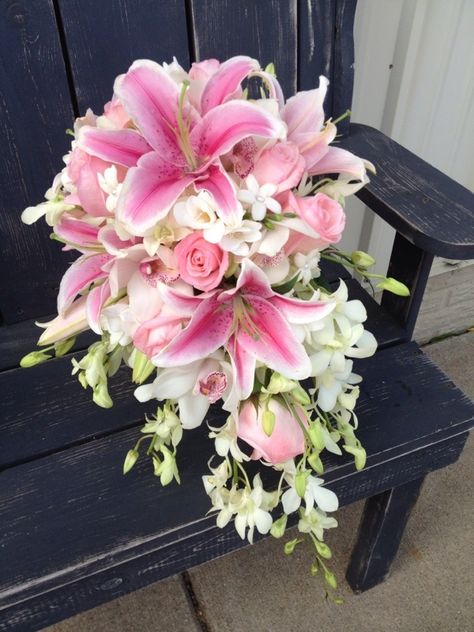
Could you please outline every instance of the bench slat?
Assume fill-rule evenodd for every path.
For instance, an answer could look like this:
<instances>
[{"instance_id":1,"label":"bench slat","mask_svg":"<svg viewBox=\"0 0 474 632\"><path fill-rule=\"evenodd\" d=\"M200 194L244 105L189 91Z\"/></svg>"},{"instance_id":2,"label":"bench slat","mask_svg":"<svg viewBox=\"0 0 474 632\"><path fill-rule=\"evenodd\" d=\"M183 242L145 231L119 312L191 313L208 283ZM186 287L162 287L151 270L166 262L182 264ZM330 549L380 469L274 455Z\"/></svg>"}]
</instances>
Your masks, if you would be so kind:
<instances>
[{"instance_id":1,"label":"bench slat","mask_svg":"<svg viewBox=\"0 0 474 632\"><path fill-rule=\"evenodd\" d=\"M146 553L152 541L155 548L183 537L173 530L186 526L188 536L193 533L193 522L198 525L209 505L200 478L212 449L204 428L185 435L178 455L182 483L179 488L173 485L162 488L151 473L151 464L144 459L125 478L121 472L124 454L136 441L137 429L130 429L3 471L0 475L1 538L0 603L6 606L33 594L77 579L94 571ZM472 424L474 405L419 349L414 342L382 350L375 357L360 363L359 369L365 380L358 408L360 423L359 435L368 453L366 486L370 486L370 472L390 461L395 469L397 460L466 432ZM328 455L326 480L343 481L355 474L352 460ZM345 483L340 482L338 488L344 493ZM352 502L348 491L347 502Z\"/></svg>"}]
</instances>

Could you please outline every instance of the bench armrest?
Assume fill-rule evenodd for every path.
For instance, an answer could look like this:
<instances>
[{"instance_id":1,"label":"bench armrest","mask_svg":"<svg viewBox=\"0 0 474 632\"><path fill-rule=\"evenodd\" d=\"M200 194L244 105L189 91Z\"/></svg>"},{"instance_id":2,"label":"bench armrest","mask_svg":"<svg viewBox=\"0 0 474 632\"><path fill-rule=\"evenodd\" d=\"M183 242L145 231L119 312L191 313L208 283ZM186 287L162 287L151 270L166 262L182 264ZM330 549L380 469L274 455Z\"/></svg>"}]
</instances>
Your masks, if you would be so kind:
<instances>
[{"instance_id":1,"label":"bench armrest","mask_svg":"<svg viewBox=\"0 0 474 632\"><path fill-rule=\"evenodd\" d=\"M351 124L349 136L341 140L341 146L374 163L377 171L376 175L370 175L370 183L358 192L356 196L414 245L431 254L452 259L474 259L474 194L376 129L362 124Z\"/></svg>"}]
</instances>

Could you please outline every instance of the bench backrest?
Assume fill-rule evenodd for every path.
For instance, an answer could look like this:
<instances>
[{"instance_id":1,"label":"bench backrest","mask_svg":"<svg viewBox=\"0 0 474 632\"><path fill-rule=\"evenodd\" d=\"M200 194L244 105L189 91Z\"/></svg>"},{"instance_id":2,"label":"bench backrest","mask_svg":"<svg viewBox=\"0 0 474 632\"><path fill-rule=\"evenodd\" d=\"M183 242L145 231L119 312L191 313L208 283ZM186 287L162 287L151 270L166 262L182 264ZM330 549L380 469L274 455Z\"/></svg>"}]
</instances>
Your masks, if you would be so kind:
<instances>
[{"instance_id":1,"label":"bench backrest","mask_svg":"<svg viewBox=\"0 0 474 632\"><path fill-rule=\"evenodd\" d=\"M143 58L169 62L174 54L185 68L195 60L214 57L224 59L237 54L248 54L266 64L273 60L286 97L299 90L317 87L319 74L325 74L332 82L325 106L327 115L338 116L351 106L353 79L353 24L356 0L105 0L39 0L35 2L4 2L0 16L0 217L1 322L4 326L54 313L58 282L71 257L48 239L49 228L41 221L31 227L22 226L19 213L26 206L39 203L54 174L62 168L61 157L67 150L71 138L65 135L75 116L83 114L88 106L98 113L110 98L114 77L126 70L134 59ZM349 124L346 120L340 127L343 132Z\"/></svg>"}]
</instances>

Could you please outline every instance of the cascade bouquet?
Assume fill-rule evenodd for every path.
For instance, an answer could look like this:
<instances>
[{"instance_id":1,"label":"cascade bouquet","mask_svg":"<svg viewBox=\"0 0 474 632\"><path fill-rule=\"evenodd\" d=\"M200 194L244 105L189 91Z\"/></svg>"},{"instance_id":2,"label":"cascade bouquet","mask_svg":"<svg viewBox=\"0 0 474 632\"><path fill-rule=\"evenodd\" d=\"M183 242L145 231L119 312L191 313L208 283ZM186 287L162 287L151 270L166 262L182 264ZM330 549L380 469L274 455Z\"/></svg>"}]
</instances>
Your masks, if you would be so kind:
<instances>
[{"instance_id":1,"label":"cascade bouquet","mask_svg":"<svg viewBox=\"0 0 474 632\"><path fill-rule=\"evenodd\" d=\"M159 400L159 408L146 422L136 446L125 457L124 471L133 467L143 442L163 486L179 479L179 445L183 432L202 425L211 404L224 410L222 426L208 428L216 450L202 481L220 528L233 521L240 536L252 542L254 530L282 537L289 514L299 513L299 531L308 535L315 546L314 574L320 569L329 586L335 587L335 579L324 561L332 555L323 540L325 530L338 525L327 513L338 509L337 495L323 486L322 450L354 455L356 467L363 467L366 453L355 435L359 375L353 374L353 358L366 358L376 351L376 340L363 326L367 314L360 300L350 300L343 280L332 290L321 276L320 259L341 261L367 276L373 260L363 252L342 253L335 248L345 226L344 198L366 184L369 163L332 143L336 138L336 121L325 120L323 107L328 81L322 76L318 89L298 93L285 102L271 64L264 71L256 60L241 55L222 63L212 59L193 64L188 73L176 62L161 65L147 60L136 61L115 83L113 97L99 117L90 112L75 121L71 148L43 203L25 210L22 219L29 224L43 216L64 249L80 253L61 279L57 303L58 316L45 325L38 344L45 347L24 357L23 367L69 351L77 334L89 328L100 337L80 360L73 359L73 372L98 406L111 407L107 382L123 362L131 368L138 401ZM279 485L265 491L259 473L250 478L246 469L251 459L278 471ZM393 280L382 278L379 286L402 294L407 289ZM299 539L285 543L286 553L292 552Z\"/></svg>"}]
</instances>

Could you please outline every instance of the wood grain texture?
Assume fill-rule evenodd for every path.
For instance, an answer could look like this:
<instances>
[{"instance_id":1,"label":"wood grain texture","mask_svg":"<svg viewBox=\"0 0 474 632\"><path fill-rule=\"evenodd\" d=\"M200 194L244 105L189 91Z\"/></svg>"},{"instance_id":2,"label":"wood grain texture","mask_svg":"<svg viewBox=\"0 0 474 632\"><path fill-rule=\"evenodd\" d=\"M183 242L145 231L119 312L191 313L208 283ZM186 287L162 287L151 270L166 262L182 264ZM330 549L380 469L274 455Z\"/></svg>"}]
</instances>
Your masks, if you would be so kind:
<instances>
[{"instance_id":1,"label":"wood grain texture","mask_svg":"<svg viewBox=\"0 0 474 632\"><path fill-rule=\"evenodd\" d=\"M222 60L232 56L241 54L248 55L259 60L263 67L272 61L275 65L276 72L286 97L293 95L297 88L297 0L260 0L256 2L252 0L218 0L191 0L190 4L192 20L196 59L216 58Z\"/></svg>"},{"instance_id":2,"label":"wood grain texture","mask_svg":"<svg viewBox=\"0 0 474 632\"><path fill-rule=\"evenodd\" d=\"M333 104L334 64L334 51L336 27L336 0L298 0L298 90L310 90L318 87L318 79L321 74L327 77L330 81L324 107L326 117L334 116Z\"/></svg>"},{"instance_id":3,"label":"wood grain texture","mask_svg":"<svg viewBox=\"0 0 474 632\"><path fill-rule=\"evenodd\" d=\"M207 516L165 533L156 533L154 537L139 539L113 552L94 558L84 558L78 566L68 568L44 578L43 582L17 586L4 601L5 607L0 609L0 631L17 632L39 630L62 619L125 594L186 569L247 545L238 535L231 524L224 529L217 528L213 516ZM368 470L339 477L335 471L329 472L326 477L330 487L337 493L342 505L357 501L371 494L378 494L396 485L401 485L420 477L428 472L450 464L458 459L468 434L462 434L424 449L405 454L395 461L380 464ZM256 540L263 539L257 532ZM290 519L290 527L296 522Z\"/></svg>"},{"instance_id":4,"label":"wood grain texture","mask_svg":"<svg viewBox=\"0 0 474 632\"><path fill-rule=\"evenodd\" d=\"M360 199L411 242L420 248L432 254L454 259L471 259L474 255L474 194L377 130L365 125L351 124L349 136L342 141L342 146L375 163L377 174L370 177L370 183L357 194Z\"/></svg>"},{"instance_id":5,"label":"wood grain texture","mask_svg":"<svg viewBox=\"0 0 474 632\"><path fill-rule=\"evenodd\" d=\"M65 270L67 258L48 237L51 230L41 221L30 227L21 224L20 213L26 207L41 202L54 176L63 166L61 158L69 143L65 131L71 125L73 118L67 79L60 46L52 0L43 0L38 2L5 1L0 4L0 148L0 236L2 245L0 251L0 267L2 274L0 309L4 323L13 323L29 318L38 317L54 311L61 270Z\"/></svg>"},{"instance_id":6,"label":"wood grain texture","mask_svg":"<svg viewBox=\"0 0 474 632\"><path fill-rule=\"evenodd\" d=\"M336 13L336 23L334 49L333 88L333 96L332 111L335 118L340 116L351 109L354 77L354 46L353 33L355 13L357 0L337 0ZM350 118L348 117L338 124L338 134L345 136L349 133Z\"/></svg>"},{"instance_id":7,"label":"wood grain texture","mask_svg":"<svg viewBox=\"0 0 474 632\"><path fill-rule=\"evenodd\" d=\"M92 0L58 0L62 18L80 113L82 115L88 107L99 113L103 111L103 105L112 97L113 83L116 76L125 72L135 59L148 58L160 63L172 61L174 55L185 68L189 63L188 43L184 0L106 0L99 2Z\"/></svg>"},{"instance_id":8,"label":"wood grain texture","mask_svg":"<svg viewBox=\"0 0 474 632\"><path fill-rule=\"evenodd\" d=\"M182 480L181 487L170 485L162 489L151 473L151 464L144 460L124 478L121 471L124 455L137 439L137 428L125 430L0 472L1 541L0 602L4 607L17 601L133 558L147 552L150 542L162 537L169 543L179 539L173 530L186 525L193 532L193 522L201 520L209 505L200 479L212 450L205 427L185 434L179 453L179 464ZM387 488L395 486L391 477L397 470L396 460L408 454L426 449L466 432L472 424L474 406L427 357L421 353L416 344L410 343L382 351L356 368L365 377L358 409L360 424L359 436L369 454L363 489L367 496L379 489L373 468L391 462L390 470L384 474ZM327 456L327 481L337 481L342 497L351 502L351 477L356 476L351 458ZM222 417L217 410L208 418L212 425ZM426 460L422 468L430 468ZM264 476L272 476L270 469Z\"/></svg>"},{"instance_id":9,"label":"wood grain texture","mask_svg":"<svg viewBox=\"0 0 474 632\"><path fill-rule=\"evenodd\" d=\"M353 590L358 593L365 591L384 581L389 576L391 565L397 553L406 525L420 493L424 477L422 477L388 490L367 499L354 548L346 575L346 579Z\"/></svg>"}]
</instances>

